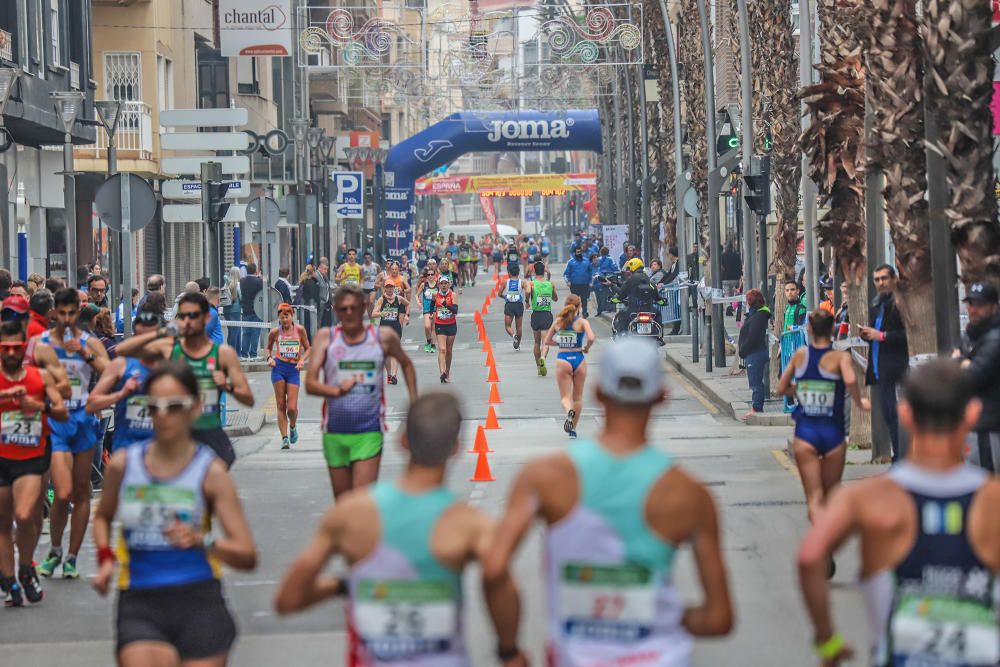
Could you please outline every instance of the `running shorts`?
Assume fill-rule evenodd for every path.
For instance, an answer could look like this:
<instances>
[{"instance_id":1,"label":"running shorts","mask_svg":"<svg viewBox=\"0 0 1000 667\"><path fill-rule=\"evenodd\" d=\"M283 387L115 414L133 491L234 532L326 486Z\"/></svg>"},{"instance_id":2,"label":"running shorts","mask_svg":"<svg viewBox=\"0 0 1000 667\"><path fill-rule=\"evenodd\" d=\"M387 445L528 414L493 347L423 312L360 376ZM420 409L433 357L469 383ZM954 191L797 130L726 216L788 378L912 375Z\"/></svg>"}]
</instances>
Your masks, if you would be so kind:
<instances>
[{"instance_id":1,"label":"running shorts","mask_svg":"<svg viewBox=\"0 0 1000 667\"><path fill-rule=\"evenodd\" d=\"M443 324L439 324L435 323L435 331L436 335L440 335L449 336L453 337L457 335L457 323Z\"/></svg>"},{"instance_id":2,"label":"running shorts","mask_svg":"<svg viewBox=\"0 0 1000 667\"><path fill-rule=\"evenodd\" d=\"M12 486L15 481L23 476L36 475L41 476L50 468L50 455L48 452L46 455L24 460L13 460L0 458L0 488Z\"/></svg>"},{"instance_id":3,"label":"running shorts","mask_svg":"<svg viewBox=\"0 0 1000 667\"><path fill-rule=\"evenodd\" d=\"M182 661L210 658L228 653L236 638L237 628L222 596L221 581L212 580L159 588L122 590L119 595L116 614L117 653L133 642L151 641L169 644L176 649Z\"/></svg>"},{"instance_id":4,"label":"running shorts","mask_svg":"<svg viewBox=\"0 0 1000 667\"><path fill-rule=\"evenodd\" d=\"M272 384L280 381L284 381L288 384L295 385L300 385L300 370L293 364L284 361L276 360L275 366L271 370L271 380Z\"/></svg>"},{"instance_id":5,"label":"running shorts","mask_svg":"<svg viewBox=\"0 0 1000 667\"><path fill-rule=\"evenodd\" d=\"M373 458L381 453L383 440L383 434L379 432L371 432L351 434L345 434L324 432L322 438L324 456L328 467L333 468L349 467L352 463Z\"/></svg>"},{"instance_id":6,"label":"running shorts","mask_svg":"<svg viewBox=\"0 0 1000 667\"><path fill-rule=\"evenodd\" d=\"M570 364L572 373L576 371L585 359L583 351L571 351L569 352L559 352L556 359L565 361Z\"/></svg>"},{"instance_id":7,"label":"running shorts","mask_svg":"<svg viewBox=\"0 0 1000 667\"><path fill-rule=\"evenodd\" d=\"M834 420L801 417L796 421L794 433L794 437L802 440L811 445L820 456L825 455L845 443L846 436L843 424L839 424Z\"/></svg>"},{"instance_id":8,"label":"running shorts","mask_svg":"<svg viewBox=\"0 0 1000 667\"><path fill-rule=\"evenodd\" d=\"M552 326L554 319L551 311L532 311L531 320L531 327L533 331L547 331Z\"/></svg>"},{"instance_id":9,"label":"running shorts","mask_svg":"<svg viewBox=\"0 0 1000 667\"><path fill-rule=\"evenodd\" d=\"M209 429L194 429L192 432L192 438L196 441L204 444L214 451L217 456L224 462L227 468L230 468L236 459L236 455L229 437L225 432L223 428L213 428Z\"/></svg>"},{"instance_id":10,"label":"running shorts","mask_svg":"<svg viewBox=\"0 0 1000 667\"><path fill-rule=\"evenodd\" d=\"M96 416L88 415L83 407L70 411L68 419L64 422L53 420L49 421L52 452L67 452L75 454L85 452L91 449L96 445L98 437L97 429L99 422Z\"/></svg>"},{"instance_id":11,"label":"running shorts","mask_svg":"<svg viewBox=\"0 0 1000 667\"><path fill-rule=\"evenodd\" d=\"M380 327L384 327L388 328L392 330L402 339L403 334L402 329L400 322L397 319L396 321L384 322L380 322Z\"/></svg>"},{"instance_id":12,"label":"running shorts","mask_svg":"<svg viewBox=\"0 0 1000 667\"><path fill-rule=\"evenodd\" d=\"M523 302L505 302L504 309L504 315L512 317L523 317L524 311L524 306Z\"/></svg>"}]
</instances>

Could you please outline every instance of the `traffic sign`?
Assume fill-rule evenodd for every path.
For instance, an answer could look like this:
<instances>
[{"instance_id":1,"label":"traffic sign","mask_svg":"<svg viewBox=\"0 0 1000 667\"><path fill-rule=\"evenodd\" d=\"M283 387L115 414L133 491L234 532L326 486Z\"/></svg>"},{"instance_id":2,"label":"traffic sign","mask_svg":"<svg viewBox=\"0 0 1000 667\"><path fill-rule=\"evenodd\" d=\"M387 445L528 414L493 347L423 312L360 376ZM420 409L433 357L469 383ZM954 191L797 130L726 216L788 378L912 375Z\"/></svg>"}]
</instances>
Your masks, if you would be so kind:
<instances>
[{"instance_id":1,"label":"traffic sign","mask_svg":"<svg viewBox=\"0 0 1000 667\"><path fill-rule=\"evenodd\" d=\"M200 199L202 186L200 181L181 179L163 181L162 190L163 196L167 199ZM237 199L249 196L250 192L250 182L246 180L233 180L229 189L226 194L226 199Z\"/></svg>"},{"instance_id":2,"label":"traffic sign","mask_svg":"<svg viewBox=\"0 0 1000 667\"><path fill-rule=\"evenodd\" d=\"M364 218L364 174L360 172L335 172L331 174L337 189L334 204L334 209L338 217L345 218Z\"/></svg>"},{"instance_id":3,"label":"traffic sign","mask_svg":"<svg viewBox=\"0 0 1000 667\"><path fill-rule=\"evenodd\" d=\"M161 148L172 150L210 150L243 151L247 149L250 143L250 138L245 132L193 132L163 133L160 138Z\"/></svg>"},{"instance_id":4,"label":"traffic sign","mask_svg":"<svg viewBox=\"0 0 1000 667\"><path fill-rule=\"evenodd\" d=\"M232 156L203 155L202 156L168 157L161 158L161 168L164 173L183 175L190 174L200 174L201 165L206 162L217 162L221 164L223 174L241 174L249 172L250 168L249 157L244 155Z\"/></svg>"},{"instance_id":5,"label":"traffic sign","mask_svg":"<svg viewBox=\"0 0 1000 667\"><path fill-rule=\"evenodd\" d=\"M167 223L179 223L202 222L204 221L203 209L201 204L168 204L163 206L163 221ZM246 206L241 204L232 204L222 222L241 222L245 221L245 212Z\"/></svg>"},{"instance_id":6,"label":"traffic sign","mask_svg":"<svg viewBox=\"0 0 1000 667\"><path fill-rule=\"evenodd\" d=\"M264 232L276 232L279 224L280 216L280 207L274 199L269 197L257 197L247 204L245 215L246 219L250 226L250 230L254 233L259 233L263 222Z\"/></svg>"},{"instance_id":7,"label":"traffic sign","mask_svg":"<svg viewBox=\"0 0 1000 667\"><path fill-rule=\"evenodd\" d=\"M95 194L95 206L102 221L115 231L139 231L151 222L156 212L156 200L153 190L146 180L134 174L115 174L107 179L98 188ZM123 219L122 204L122 181L126 176L129 182L129 204L128 219Z\"/></svg>"},{"instance_id":8,"label":"traffic sign","mask_svg":"<svg viewBox=\"0 0 1000 667\"><path fill-rule=\"evenodd\" d=\"M247 125L249 118L247 108L234 107L233 108L193 109L173 109L160 111L159 120L160 125L167 127L181 126L198 127L219 127L228 126L233 127Z\"/></svg>"}]
</instances>

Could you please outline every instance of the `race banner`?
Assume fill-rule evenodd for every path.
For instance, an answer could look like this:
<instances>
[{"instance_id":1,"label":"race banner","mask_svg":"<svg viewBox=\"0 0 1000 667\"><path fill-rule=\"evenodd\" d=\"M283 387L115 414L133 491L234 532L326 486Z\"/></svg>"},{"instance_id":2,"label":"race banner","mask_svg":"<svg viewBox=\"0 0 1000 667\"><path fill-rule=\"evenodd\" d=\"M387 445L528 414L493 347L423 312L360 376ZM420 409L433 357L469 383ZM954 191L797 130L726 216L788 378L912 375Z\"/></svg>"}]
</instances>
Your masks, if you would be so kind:
<instances>
[{"instance_id":1,"label":"race banner","mask_svg":"<svg viewBox=\"0 0 1000 667\"><path fill-rule=\"evenodd\" d=\"M480 194L488 197L515 196L530 196L535 193L546 195L562 195L572 191L596 191L596 173L573 173L569 174L509 174L474 176L446 176L417 179L415 193L419 195L447 196L457 194Z\"/></svg>"},{"instance_id":2,"label":"race banner","mask_svg":"<svg viewBox=\"0 0 1000 667\"><path fill-rule=\"evenodd\" d=\"M496 235L498 234L496 213L492 198L481 194L480 197L480 204L491 230L492 234Z\"/></svg>"}]
</instances>

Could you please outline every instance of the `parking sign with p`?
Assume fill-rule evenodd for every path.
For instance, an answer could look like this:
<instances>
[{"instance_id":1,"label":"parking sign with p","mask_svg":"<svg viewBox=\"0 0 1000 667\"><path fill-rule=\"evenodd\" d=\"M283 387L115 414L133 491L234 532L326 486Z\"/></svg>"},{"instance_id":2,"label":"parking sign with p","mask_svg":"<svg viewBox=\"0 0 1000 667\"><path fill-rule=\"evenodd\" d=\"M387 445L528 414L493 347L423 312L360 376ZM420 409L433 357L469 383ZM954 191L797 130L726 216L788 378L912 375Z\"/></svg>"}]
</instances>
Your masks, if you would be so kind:
<instances>
[{"instance_id":1,"label":"parking sign with p","mask_svg":"<svg viewBox=\"0 0 1000 667\"><path fill-rule=\"evenodd\" d=\"M335 172L330 175L334 180L337 192L334 204L334 211L337 216L343 218L355 218L359 219L364 217L364 176L362 172Z\"/></svg>"}]
</instances>

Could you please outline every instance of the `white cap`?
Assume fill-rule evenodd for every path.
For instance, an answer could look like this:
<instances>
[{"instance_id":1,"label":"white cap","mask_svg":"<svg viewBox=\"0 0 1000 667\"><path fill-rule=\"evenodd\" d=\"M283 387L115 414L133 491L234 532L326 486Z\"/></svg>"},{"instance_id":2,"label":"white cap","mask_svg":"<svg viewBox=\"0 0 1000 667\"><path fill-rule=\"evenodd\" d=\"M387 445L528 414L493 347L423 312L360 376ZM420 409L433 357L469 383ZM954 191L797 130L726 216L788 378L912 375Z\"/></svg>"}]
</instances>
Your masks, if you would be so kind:
<instances>
[{"instance_id":1,"label":"white cap","mask_svg":"<svg viewBox=\"0 0 1000 667\"><path fill-rule=\"evenodd\" d=\"M666 387L665 375L659 353L659 348L651 341L641 338L625 337L617 340L604 347L599 368L599 388L603 395L616 402L630 404L649 404L660 398Z\"/></svg>"}]
</instances>

